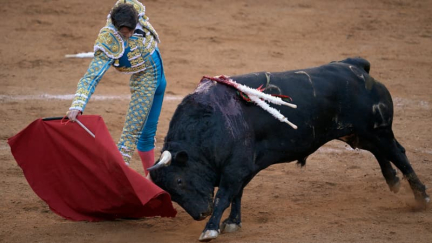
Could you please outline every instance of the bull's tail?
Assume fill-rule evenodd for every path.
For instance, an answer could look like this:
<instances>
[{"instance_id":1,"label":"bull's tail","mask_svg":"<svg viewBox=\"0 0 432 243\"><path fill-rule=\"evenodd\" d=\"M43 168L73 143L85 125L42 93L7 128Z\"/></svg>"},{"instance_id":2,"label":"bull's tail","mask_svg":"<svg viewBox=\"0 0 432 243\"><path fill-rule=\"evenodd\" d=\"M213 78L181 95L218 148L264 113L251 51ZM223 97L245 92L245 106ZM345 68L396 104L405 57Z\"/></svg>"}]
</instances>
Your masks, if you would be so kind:
<instances>
[{"instance_id":1,"label":"bull's tail","mask_svg":"<svg viewBox=\"0 0 432 243\"><path fill-rule=\"evenodd\" d=\"M358 57L354 58L348 58L344 60L338 62L350 64L355 66L364 70L368 73L369 73L370 69L370 62L365 59Z\"/></svg>"}]
</instances>

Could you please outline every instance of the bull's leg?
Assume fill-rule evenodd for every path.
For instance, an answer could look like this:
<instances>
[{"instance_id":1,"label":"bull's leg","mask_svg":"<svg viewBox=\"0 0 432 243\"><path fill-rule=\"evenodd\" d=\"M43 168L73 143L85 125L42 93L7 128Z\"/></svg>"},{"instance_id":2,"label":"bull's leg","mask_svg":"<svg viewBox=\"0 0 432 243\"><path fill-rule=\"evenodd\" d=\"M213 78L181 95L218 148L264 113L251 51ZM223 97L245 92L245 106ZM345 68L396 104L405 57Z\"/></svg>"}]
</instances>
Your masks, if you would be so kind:
<instances>
[{"instance_id":1,"label":"bull's leg","mask_svg":"<svg viewBox=\"0 0 432 243\"><path fill-rule=\"evenodd\" d=\"M234 219L234 222L238 222L235 220L238 216L238 221L240 224L240 210L241 204L240 204L244 186L253 178L252 172L246 168L240 169L230 168L226 171L233 171L236 173L230 174L228 173L222 176L218 191L214 200L214 206L213 212L204 230L199 239L201 241L209 241L213 239L217 238L220 232L220 221L224 211L227 209L232 202L234 206L234 212L232 209L231 213L230 218ZM239 174L239 170L244 173L243 175Z\"/></svg>"},{"instance_id":2,"label":"bull's leg","mask_svg":"<svg viewBox=\"0 0 432 243\"><path fill-rule=\"evenodd\" d=\"M230 214L228 218L224 220L221 226L221 232L224 233L228 233L237 231L242 227L241 220L241 201L243 193L243 191L246 186L252 179L256 174L257 173L254 173L247 178L243 184L239 192L234 198L231 203L231 210Z\"/></svg>"},{"instance_id":3,"label":"bull's leg","mask_svg":"<svg viewBox=\"0 0 432 243\"><path fill-rule=\"evenodd\" d=\"M231 204L231 210L230 214L228 218L224 220L221 226L221 232L223 233L227 233L234 232L240 229L242 225L241 222L241 200L243 192L243 188L233 200Z\"/></svg>"},{"instance_id":4,"label":"bull's leg","mask_svg":"<svg viewBox=\"0 0 432 243\"><path fill-rule=\"evenodd\" d=\"M384 176L392 191L398 188L398 180L393 169L387 161L391 161L403 174L408 181L417 201L423 204L428 203L430 199L426 192L425 186L423 184L419 179L411 166L405 153L405 149L399 144L395 138L391 129L384 129L375 131L372 133L364 133L360 139L360 143L359 144L361 148L371 151L377 158Z\"/></svg>"},{"instance_id":5,"label":"bull's leg","mask_svg":"<svg viewBox=\"0 0 432 243\"><path fill-rule=\"evenodd\" d=\"M381 169L381 171L389 187L392 192L396 193L399 191L400 187L400 181L398 177L396 175L396 171L391 165L389 160L388 160L378 152L374 151L371 151L374 155L378 161Z\"/></svg>"},{"instance_id":6,"label":"bull's leg","mask_svg":"<svg viewBox=\"0 0 432 243\"><path fill-rule=\"evenodd\" d=\"M229 195L234 195L231 190L227 187L220 187L216 195L214 202L214 210L201 235L199 238L199 241L206 242L211 240L217 238L220 232L219 226L222 215L226 208L228 208L233 197Z\"/></svg>"},{"instance_id":7,"label":"bull's leg","mask_svg":"<svg viewBox=\"0 0 432 243\"><path fill-rule=\"evenodd\" d=\"M354 136L350 136L351 140L345 141L353 147L358 147L362 149L370 151L376 158L379 163L382 173L391 191L395 193L399 192L400 186L400 181L396 174L396 170L392 166L390 162L386 157L387 152L383 152L381 148L381 140L376 140L376 133L366 133L360 137ZM380 137L390 137L390 139L383 139L386 140L393 140L394 138L391 131L386 130L379 132L378 131Z\"/></svg>"},{"instance_id":8,"label":"bull's leg","mask_svg":"<svg viewBox=\"0 0 432 243\"><path fill-rule=\"evenodd\" d=\"M407 179L413 192L414 192L415 198L419 203L425 204L430 202L430 198L426 193L426 189L423 183L419 179L414 171L407 158L405 153L405 149L398 143L394 138L389 149L388 159L393 162L393 163L404 175Z\"/></svg>"}]
</instances>

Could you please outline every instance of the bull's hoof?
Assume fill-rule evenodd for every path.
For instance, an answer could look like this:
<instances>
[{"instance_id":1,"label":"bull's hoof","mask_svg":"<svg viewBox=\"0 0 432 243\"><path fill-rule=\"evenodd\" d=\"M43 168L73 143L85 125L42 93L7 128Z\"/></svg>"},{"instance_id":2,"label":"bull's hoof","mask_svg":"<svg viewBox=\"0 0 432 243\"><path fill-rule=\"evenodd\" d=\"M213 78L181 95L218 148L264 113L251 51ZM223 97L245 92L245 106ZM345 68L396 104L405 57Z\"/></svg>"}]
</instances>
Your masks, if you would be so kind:
<instances>
[{"instance_id":1,"label":"bull's hoof","mask_svg":"<svg viewBox=\"0 0 432 243\"><path fill-rule=\"evenodd\" d=\"M430 201L431 201L429 196L426 196L422 198L416 198L417 203L420 204L420 205L425 207L429 205Z\"/></svg>"},{"instance_id":2,"label":"bull's hoof","mask_svg":"<svg viewBox=\"0 0 432 243\"><path fill-rule=\"evenodd\" d=\"M221 232L224 233L229 233L238 231L240 229L242 225L241 223L239 224L223 222L221 226Z\"/></svg>"},{"instance_id":3,"label":"bull's hoof","mask_svg":"<svg viewBox=\"0 0 432 243\"><path fill-rule=\"evenodd\" d=\"M389 185L390 190L394 193L398 193L400 189L401 185L400 181L398 178L397 181L391 185Z\"/></svg>"},{"instance_id":4,"label":"bull's hoof","mask_svg":"<svg viewBox=\"0 0 432 243\"><path fill-rule=\"evenodd\" d=\"M219 231L215 230L207 230L203 232L199 238L199 241L202 242L208 242L212 240L217 238L219 234Z\"/></svg>"},{"instance_id":5,"label":"bull's hoof","mask_svg":"<svg viewBox=\"0 0 432 243\"><path fill-rule=\"evenodd\" d=\"M421 192L415 192L415 197L417 204L418 207L422 209L426 209L429 205L431 200L429 196L427 195L425 191Z\"/></svg>"}]
</instances>

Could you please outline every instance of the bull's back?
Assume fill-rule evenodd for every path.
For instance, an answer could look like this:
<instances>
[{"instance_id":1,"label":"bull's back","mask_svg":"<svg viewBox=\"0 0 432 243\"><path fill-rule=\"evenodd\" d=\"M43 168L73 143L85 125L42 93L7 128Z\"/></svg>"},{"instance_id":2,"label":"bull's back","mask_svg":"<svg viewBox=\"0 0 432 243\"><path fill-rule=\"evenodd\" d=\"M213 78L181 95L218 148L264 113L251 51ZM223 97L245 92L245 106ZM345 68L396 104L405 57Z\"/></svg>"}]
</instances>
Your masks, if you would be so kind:
<instances>
[{"instance_id":1,"label":"bull's back","mask_svg":"<svg viewBox=\"0 0 432 243\"><path fill-rule=\"evenodd\" d=\"M264 140L273 140L278 141L289 138L281 147L292 147L309 150L313 143L314 149L331 140L356 132L367 129L372 129L377 126L390 126L393 114L393 109L390 95L385 87L380 83L376 81L368 74L370 67L369 62L359 57L312 68L273 73L262 72L236 76L231 77L236 81L252 88L265 87L265 93L289 96L292 103L297 105L297 109L281 106L274 106L292 122L299 127L296 131L288 125L277 120L268 113L257 106L244 106L250 112L245 112L245 116L249 116L248 120L253 124L254 131L258 131L258 137Z\"/></svg>"}]
</instances>

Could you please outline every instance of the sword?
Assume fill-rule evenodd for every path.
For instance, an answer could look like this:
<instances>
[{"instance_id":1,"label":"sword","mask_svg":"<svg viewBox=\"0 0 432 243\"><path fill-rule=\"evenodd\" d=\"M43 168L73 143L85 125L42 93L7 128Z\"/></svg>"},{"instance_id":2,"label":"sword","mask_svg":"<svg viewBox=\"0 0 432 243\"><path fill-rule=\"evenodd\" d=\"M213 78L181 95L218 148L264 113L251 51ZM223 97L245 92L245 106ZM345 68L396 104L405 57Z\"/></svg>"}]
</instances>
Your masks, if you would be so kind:
<instances>
[{"instance_id":1,"label":"sword","mask_svg":"<svg viewBox=\"0 0 432 243\"><path fill-rule=\"evenodd\" d=\"M77 119L75 121L86 131L94 138L95 138L95 135L83 124ZM63 117L47 117L49 118L45 118L41 119L44 121L57 120L69 119L66 117L67 118Z\"/></svg>"},{"instance_id":2,"label":"sword","mask_svg":"<svg viewBox=\"0 0 432 243\"><path fill-rule=\"evenodd\" d=\"M86 126L85 128L85 124L84 126L78 119L74 120L86 131L94 138L95 138L95 136Z\"/></svg>"}]
</instances>

